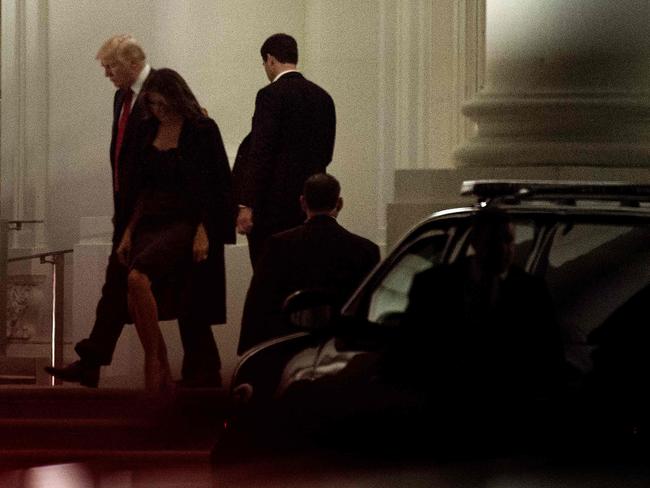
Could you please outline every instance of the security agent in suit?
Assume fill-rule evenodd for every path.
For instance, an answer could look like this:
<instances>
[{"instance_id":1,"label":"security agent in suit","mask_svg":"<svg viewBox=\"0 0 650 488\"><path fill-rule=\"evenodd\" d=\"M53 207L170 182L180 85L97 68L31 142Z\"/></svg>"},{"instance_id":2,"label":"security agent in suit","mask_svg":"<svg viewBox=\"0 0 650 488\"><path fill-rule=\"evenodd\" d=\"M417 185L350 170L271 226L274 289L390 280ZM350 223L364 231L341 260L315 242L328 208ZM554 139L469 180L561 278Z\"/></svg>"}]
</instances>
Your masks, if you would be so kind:
<instances>
[{"instance_id":1,"label":"security agent in suit","mask_svg":"<svg viewBox=\"0 0 650 488\"><path fill-rule=\"evenodd\" d=\"M100 61L106 77L110 79L117 88L114 98L110 158L113 180L114 217L113 247L109 260L101 296L97 306L95 322L89 336L76 344L75 349L80 359L62 368L46 367L48 373L64 381L75 382L90 387L98 387L100 367L111 363L113 353L125 323L130 322L127 303L127 268L120 263L115 251L120 241L136 202L138 186L134 161L147 129L144 111L139 94L152 69L146 62L146 56L141 46L131 35L117 35L108 39L97 52L96 59ZM201 326L179 321L184 350L195 349L199 351L184 355L182 377L187 384L200 383L196 386L215 386L220 384L220 359L209 325ZM124 126L120 122L130 97L130 112Z\"/></svg>"},{"instance_id":2,"label":"security agent in suit","mask_svg":"<svg viewBox=\"0 0 650 488\"><path fill-rule=\"evenodd\" d=\"M499 400L515 397L546 397L557 391L563 382L564 360L561 336L549 291L541 278L528 273L514 263L515 245L515 229L508 214L498 209L488 207L475 215L469 239L474 254L464 256L452 263L433 267L416 274L409 292L409 303L398 339L393 342L386 356L389 371L396 381L441 398L442 392L452 401L490 395Z\"/></svg>"},{"instance_id":3,"label":"security agent in suit","mask_svg":"<svg viewBox=\"0 0 650 488\"><path fill-rule=\"evenodd\" d=\"M306 181L299 202L308 218L303 224L270 237L256 269L245 301L238 350L239 355L263 341L291 333L295 331L285 320L281 312L282 305L287 296L300 289L317 288L331 291L334 298L334 307L340 307L380 259L379 247L367 239L351 233L337 223L336 218L343 205L338 181L331 175L321 173L309 177Z\"/></svg>"},{"instance_id":4,"label":"security agent in suit","mask_svg":"<svg viewBox=\"0 0 650 488\"><path fill-rule=\"evenodd\" d=\"M305 216L298 202L305 180L311 175L324 172L332 157L334 145L336 120L334 102L326 91L297 72L298 50L296 40L287 34L275 34L266 40L260 50L265 71L271 83L259 91L256 98L249 148L242 162L243 170L235 172L235 185L240 195L237 229L240 234L247 234L252 263L254 268L265 241L272 234L302 224Z\"/></svg>"}]
</instances>

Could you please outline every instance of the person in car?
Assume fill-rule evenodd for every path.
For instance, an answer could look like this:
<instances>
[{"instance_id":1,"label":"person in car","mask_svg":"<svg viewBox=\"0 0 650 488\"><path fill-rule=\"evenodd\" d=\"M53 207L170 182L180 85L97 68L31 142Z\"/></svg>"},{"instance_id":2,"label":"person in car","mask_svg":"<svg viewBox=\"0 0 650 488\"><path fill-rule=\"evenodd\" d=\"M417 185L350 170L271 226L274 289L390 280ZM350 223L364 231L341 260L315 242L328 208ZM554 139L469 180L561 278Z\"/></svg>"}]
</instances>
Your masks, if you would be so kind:
<instances>
[{"instance_id":1,"label":"person in car","mask_svg":"<svg viewBox=\"0 0 650 488\"><path fill-rule=\"evenodd\" d=\"M492 207L476 213L469 236L470 253L452 263L427 269L415 276L409 294L409 302L400 338L387 356L390 362L389 375L438 396L442 392L459 401L474 396L493 397L499 401L506 398L546 397L561 385L564 363L562 343L550 296L543 281L513 264L515 249L514 228L507 213Z\"/></svg>"}]
</instances>

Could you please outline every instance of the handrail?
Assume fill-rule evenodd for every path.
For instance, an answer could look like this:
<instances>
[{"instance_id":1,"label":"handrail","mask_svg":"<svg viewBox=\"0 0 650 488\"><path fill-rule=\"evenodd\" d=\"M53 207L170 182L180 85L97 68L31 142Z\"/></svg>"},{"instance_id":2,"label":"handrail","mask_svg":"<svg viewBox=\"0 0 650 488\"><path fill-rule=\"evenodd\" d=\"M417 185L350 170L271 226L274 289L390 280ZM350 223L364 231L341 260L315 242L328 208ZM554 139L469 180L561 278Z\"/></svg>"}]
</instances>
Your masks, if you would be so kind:
<instances>
[{"instance_id":1,"label":"handrail","mask_svg":"<svg viewBox=\"0 0 650 488\"><path fill-rule=\"evenodd\" d=\"M1 355L6 355L6 340L7 318L6 312L7 302L7 287L6 283L7 271L7 264L10 262L25 261L38 258L42 264L47 263L53 265L52 278L52 322L51 335L51 365L55 367L63 366L63 341L64 319L64 276L65 254L72 253L73 249L66 249L10 258L8 256L7 230L21 230L21 223L41 223L41 221L14 221L0 220L0 335ZM60 380L52 378L52 384L62 384ZM11 223L17 226L11 229Z\"/></svg>"},{"instance_id":2,"label":"handrail","mask_svg":"<svg viewBox=\"0 0 650 488\"><path fill-rule=\"evenodd\" d=\"M22 230L22 225L25 224L35 224L44 223L44 221L42 220L10 220L6 222L10 225L9 230Z\"/></svg>"},{"instance_id":3,"label":"handrail","mask_svg":"<svg viewBox=\"0 0 650 488\"><path fill-rule=\"evenodd\" d=\"M7 259L7 262L12 262L21 261L39 258L42 260L47 257L65 254L73 252L73 249L64 249L66 250L53 251L49 252L17 257Z\"/></svg>"}]
</instances>

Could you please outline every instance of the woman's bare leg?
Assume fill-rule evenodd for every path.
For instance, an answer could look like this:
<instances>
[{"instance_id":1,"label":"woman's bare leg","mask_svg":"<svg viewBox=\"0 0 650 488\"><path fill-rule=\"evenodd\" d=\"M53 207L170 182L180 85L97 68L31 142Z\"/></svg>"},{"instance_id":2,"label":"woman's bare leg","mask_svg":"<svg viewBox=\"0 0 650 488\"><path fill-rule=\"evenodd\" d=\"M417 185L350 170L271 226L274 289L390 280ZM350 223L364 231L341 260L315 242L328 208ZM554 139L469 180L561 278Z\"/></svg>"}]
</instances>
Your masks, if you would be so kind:
<instances>
[{"instance_id":1,"label":"woman's bare leg","mask_svg":"<svg viewBox=\"0 0 650 488\"><path fill-rule=\"evenodd\" d=\"M134 320L137 332L145 353L145 386L147 390L158 392L163 391L171 387L172 382L166 347L158 322L157 305L151 289L151 282L146 274L134 269L129 272L128 279L128 302L130 311Z\"/></svg>"}]
</instances>

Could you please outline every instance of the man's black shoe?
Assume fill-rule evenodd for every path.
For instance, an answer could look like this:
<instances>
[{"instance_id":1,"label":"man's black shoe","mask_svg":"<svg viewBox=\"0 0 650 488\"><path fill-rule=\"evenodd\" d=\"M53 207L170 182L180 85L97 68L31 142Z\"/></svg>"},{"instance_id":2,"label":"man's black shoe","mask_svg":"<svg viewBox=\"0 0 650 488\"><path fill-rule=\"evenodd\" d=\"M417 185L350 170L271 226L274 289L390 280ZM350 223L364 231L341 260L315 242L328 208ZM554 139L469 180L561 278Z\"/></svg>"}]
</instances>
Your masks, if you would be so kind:
<instances>
[{"instance_id":1,"label":"man's black shoe","mask_svg":"<svg viewBox=\"0 0 650 488\"><path fill-rule=\"evenodd\" d=\"M99 366L90 365L80 360L79 360L60 368L48 366L44 368L46 372L58 379L68 382L72 382L79 383L83 386L94 388L98 387L100 368Z\"/></svg>"}]
</instances>

